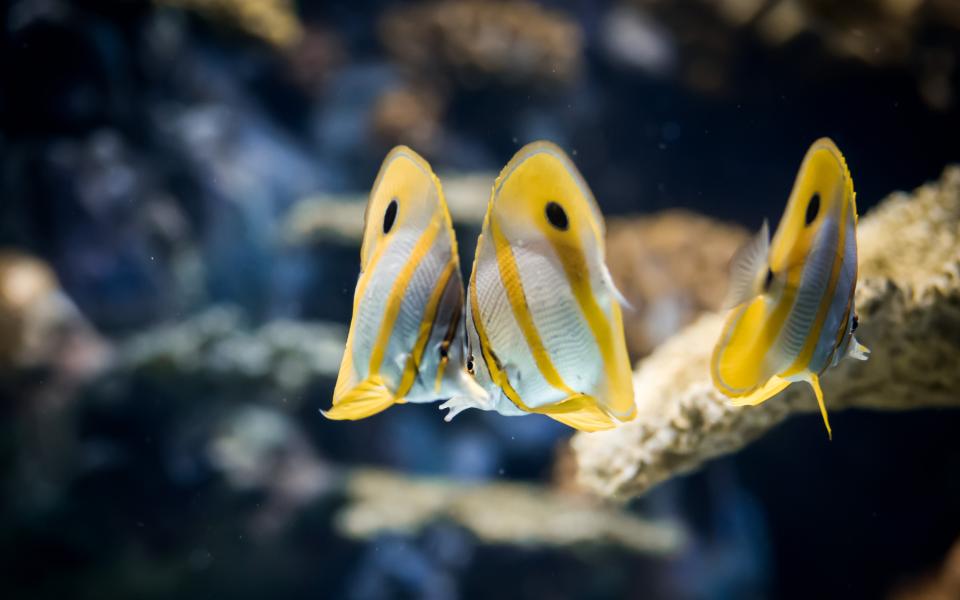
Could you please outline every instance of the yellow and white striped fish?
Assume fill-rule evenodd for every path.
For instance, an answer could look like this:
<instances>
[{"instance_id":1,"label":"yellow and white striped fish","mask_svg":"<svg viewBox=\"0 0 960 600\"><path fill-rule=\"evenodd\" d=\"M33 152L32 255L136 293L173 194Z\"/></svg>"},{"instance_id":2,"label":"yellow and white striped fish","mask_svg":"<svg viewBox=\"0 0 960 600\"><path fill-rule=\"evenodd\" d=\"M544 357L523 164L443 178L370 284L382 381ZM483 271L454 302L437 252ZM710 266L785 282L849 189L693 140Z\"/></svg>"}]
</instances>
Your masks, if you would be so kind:
<instances>
[{"instance_id":1,"label":"yellow and white striped fish","mask_svg":"<svg viewBox=\"0 0 960 600\"><path fill-rule=\"evenodd\" d=\"M845 356L865 361L870 351L853 337L859 321L853 304L857 279L856 204L852 180L841 152L829 138L815 141L803 160L785 211L771 243L766 222L758 236L738 253L732 264L731 287L732 308L711 358L711 375L715 387L739 405L756 405L768 399L793 382L806 380L813 389L829 436L833 437L818 377Z\"/></svg>"},{"instance_id":2,"label":"yellow and white striped fish","mask_svg":"<svg viewBox=\"0 0 960 600\"><path fill-rule=\"evenodd\" d=\"M463 286L454 231L440 183L427 161L406 146L397 146L387 155L372 189L365 212L361 259L361 271L355 293L352 320L334 393L332 409L322 414L331 419L362 419L400 402L429 402L454 395L462 389L461 378L469 378L463 371Z\"/></svg>"},{"instance_id":3,"label":"yellow and white striped fish","mask_svg":"<svg viewBox=\"0 0 960 600\"><path fill-rule=\"evenodd\" d=\"M582 431L608 429L635 416L632 374L627 354L617 292L604 262L604 222L598 207L584 179L564 152L552 143L536 142L523 147L503 169L494 185L477 248L469 284L465 322L467 333L466 366L477 382L467 395L455 396L440 407L448 410L447 421L466 408L493 410L506 415L541 413Z\"/></svg>"}]
</instances>

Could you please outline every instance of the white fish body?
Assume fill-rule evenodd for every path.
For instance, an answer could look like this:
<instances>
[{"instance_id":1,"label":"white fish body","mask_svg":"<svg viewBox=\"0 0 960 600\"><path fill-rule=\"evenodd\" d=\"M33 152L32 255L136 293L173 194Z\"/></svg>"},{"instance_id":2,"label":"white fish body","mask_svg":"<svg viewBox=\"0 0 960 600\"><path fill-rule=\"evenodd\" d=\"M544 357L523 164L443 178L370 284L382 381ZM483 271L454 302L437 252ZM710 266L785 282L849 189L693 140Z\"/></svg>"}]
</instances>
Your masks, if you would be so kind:
<instances>
[{"instance_id":1,"label":"white fish body","mask_svg":"<svg viewBox=\"0 0 960 600\"><path fill-rule=\"evenodd\" d=\"M765 401L793 382L806 381L814 389L825 425L831 431L818 377L845 356L865 361L869 351L853 337L858 321L853 301L857 278L856 206L852 180L842 154L831 140L824 138L814 142L803 161L784 214L772 241L768 241L766 224L755 240L741 251L733 261L731 291L733 307L712 355L711 373L715 388L738 404L755 405Z\"/></svg>"},{"instance_id":2,"label":"white fish body","mask_svg":"<svg viewBox=\"0 0 960 600\"><path fill-rule=\"evenodd\" d=\"M553 144L538 141L521 149L502 171L495 184L478 243L466 301L466 367L477 383L467 386L467 392L446 402L441 408L450 410L448 420L465 408L491 409L506 415L541 413L586 432L610 428L635 416L632 373L626 351L618 294L604 262L604 220L585 181L564 152Z\"/></svg>"},{"instance_id":3,"label":"white fish body","mask_svg":"<svg viewBox=\"0 0 960 600\"><path fill-rule=\"evenodd\" d=\"M398 146L387 155L372 189L365 212L360 274L355 293L352 321L333 397L333 407L323 415L331 419L361 419L379 412L396 403L436 401L462 392L464 375L463 370L463 288L455 236L440 183L425 160L408 147Z\"/></svg>"}]
</instances>

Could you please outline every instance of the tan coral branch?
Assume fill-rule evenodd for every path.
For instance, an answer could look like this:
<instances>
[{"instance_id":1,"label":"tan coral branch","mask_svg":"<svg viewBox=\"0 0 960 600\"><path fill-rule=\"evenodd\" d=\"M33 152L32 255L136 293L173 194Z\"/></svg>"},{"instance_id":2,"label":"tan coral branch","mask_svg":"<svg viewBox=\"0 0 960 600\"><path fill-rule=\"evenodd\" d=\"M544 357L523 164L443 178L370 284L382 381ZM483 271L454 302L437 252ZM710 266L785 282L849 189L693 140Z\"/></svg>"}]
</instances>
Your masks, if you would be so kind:
<instances>
[{"instance_id":1,"label":"tan coral branch","mask_svg":"<svg viewBox=\"0 0 960 600\"><path fill-rule=\"evenodd\" d=\"M618 546L630 551L654 555L668 555L680 551L685 540L684 531L674 524L647 520L586 498L557 493L535 485L516 483L495 483L471 484L441 479L414 479L380 470L358 469L348 474L346 487L350 502L337 517L336 524L341 533L351 538L366 539L384 531L415 533L426 525L439 519L454 521L473 533L484 543L548 547L560 547L588 543L604 543Z\"/></svg>"},{"instance_id":2,"label":"tan coral branch","mask_svg":"<svg viewBox=\"0 0 960 600\"><path fill-rule=\"evenodd\" d=\"M822 378L828 409L834 411L850 407L897 410L925 407L960 407L960 167L949 167L938 183L923 186L910 195L897 192L861 219L859 228L860 274L856 303L861 316L858 336L872 351L869 362L845 361ZM723 314L707 314L672 338L639 364L634 376L639 415L636 420L612 431L574 436L580 482L601 495L624 498L637 495L669 477L695 469L706 460L742 448L793 413L817 410L810 388L794 384L777 397L757 407L737 408L713 389L708 370L708 359L723 322Z\"/></svg>"}]
</instances>

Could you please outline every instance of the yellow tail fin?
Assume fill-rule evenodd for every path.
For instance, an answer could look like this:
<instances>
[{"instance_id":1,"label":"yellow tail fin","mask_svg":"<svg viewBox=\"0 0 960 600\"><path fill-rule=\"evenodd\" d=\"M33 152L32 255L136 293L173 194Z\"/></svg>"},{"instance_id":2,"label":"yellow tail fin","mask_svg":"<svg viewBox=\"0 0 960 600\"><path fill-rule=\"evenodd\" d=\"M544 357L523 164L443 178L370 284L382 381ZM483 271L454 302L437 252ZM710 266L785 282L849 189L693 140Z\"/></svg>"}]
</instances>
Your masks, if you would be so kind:
<instances>
[{"instance_id":1,"label":"yellow tail fin","mask_svg":"<svg viewBox=\"0 0 960 600\"><path fill-rule=\"evenodd\" d=\"M320 411L326 418L334 420L356 420L365 418L381 412L396 403L397 400L385 384L382 377L378 375L373 375L357 385L341 396L337 397L330 411Z\"/></svg>"},{"instance_id":2,"label":"yellow tail fin","mask_svg":"<svg viewBox=\"0 0 960 600\"><path fill-rule=\"evenodd\" d=\"M814 391L816 396L821 414L828 433L828 438L832 441L832 430L829 421L827 411L825 405L822 391L819 382L819 378L817 374L811 373L807 380Z\"/></svg>"}]
</instances>

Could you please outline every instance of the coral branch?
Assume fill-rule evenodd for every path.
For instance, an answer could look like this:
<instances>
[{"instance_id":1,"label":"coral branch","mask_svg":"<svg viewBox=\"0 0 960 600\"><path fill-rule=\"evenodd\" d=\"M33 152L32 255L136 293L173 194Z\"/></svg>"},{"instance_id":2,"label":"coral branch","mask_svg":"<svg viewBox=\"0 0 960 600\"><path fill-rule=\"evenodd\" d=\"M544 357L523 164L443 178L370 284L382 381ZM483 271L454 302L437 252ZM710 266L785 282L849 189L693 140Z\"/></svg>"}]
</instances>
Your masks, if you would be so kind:
<instances>
[{"instance_id":1,"label":"coral branch","mask_svg":"<svg viewBox=\"0 0 960 600\"><path fill-rule=\"evenodd\" d=\"M861 317L858 337L873 351L868 362L844 361L822 378L829 411L851 407L893 410L949 406L960 407L960 257L960 167L947 168L939 182L918 188L912 195L895 193L861 220L858 235L860 250L860 279L856 303ZM639 417L634 421L612 431L578 435L572 440L579 467L579 482L602 495L624 498L637 495L669 477L695 469L706 460L742 448L795 412L816 411L816 402L807 386L793 385L777 397L756 407L737 408L713 389L708 370L709 357L724 320L722 314L707 314L665 343L639 364L634 377Z\"/></svg>"},{"instance_id":2,"label":"coral branch","mask_svg":"<svg viewBox=\"0 0 960 600\"><path fill-rule=\"evenodd\" d=\"M552 492L535 485L512 483L465 484L441 479L413 479L383 471L360 469L348 474L347 493L353 501L337 516L337 527L347 537L365 539L384 531L411 533L438 519L452 520L474 533L483 543L560 547L586 543L608 543L638 553L666 555L680 551L685 539L683 531L674 524L646 520L585 498Z\"/></svg>"}]
</instances>

